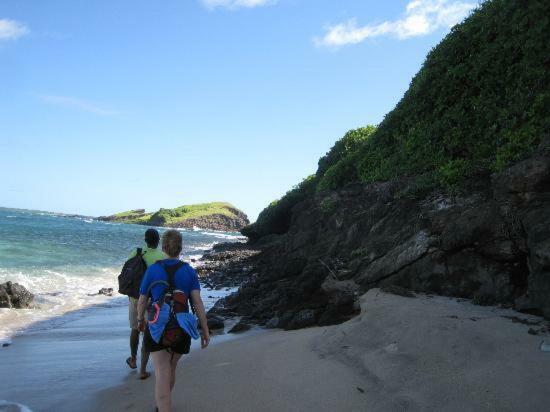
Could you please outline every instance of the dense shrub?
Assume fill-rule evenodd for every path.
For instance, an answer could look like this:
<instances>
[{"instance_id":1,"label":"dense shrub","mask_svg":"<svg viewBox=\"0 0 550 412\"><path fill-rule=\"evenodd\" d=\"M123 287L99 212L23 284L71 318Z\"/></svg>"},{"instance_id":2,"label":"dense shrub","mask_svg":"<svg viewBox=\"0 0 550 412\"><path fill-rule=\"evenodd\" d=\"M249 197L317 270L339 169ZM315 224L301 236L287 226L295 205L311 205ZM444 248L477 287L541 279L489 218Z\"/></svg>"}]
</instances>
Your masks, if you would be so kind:
<instances>
[{"instance_id":1,"label":"dense shrub","mask_svg":"<svg viewBox=\"0 0 550 412\"><path fill-rule=\"evenodd\" d=\"M369 138L377 129L373 126L365 127L349 131L342 139L338 140L326 155L319 160L317 173L316 174L319 180L317 187L318 191L334 189L342 186L344 182L349 181L357 180L356 167L357 159L354 155L365 145Z\"/></svg>"},{"instance_id":2,"label":"dense shrub","mask_svg":"<svg viewBox=\"0 0 550 412\"><path fill-rule=\"evenodd\" d=\"M485 3L463 23L454 27L451 32L428 56L423 66L412 82L408 91L393 111L389 113L358 156L357 170L347 181L356 180L356 175L363 182L386 180L404 174L411 175L435 170L443 183L453 183L483 169L500 170L512 161L518 160L532 152L549 129L550 86L550 43L547 38L550 31L550 2L543 0L493 0Z\"/></svg>"}]
</instances>

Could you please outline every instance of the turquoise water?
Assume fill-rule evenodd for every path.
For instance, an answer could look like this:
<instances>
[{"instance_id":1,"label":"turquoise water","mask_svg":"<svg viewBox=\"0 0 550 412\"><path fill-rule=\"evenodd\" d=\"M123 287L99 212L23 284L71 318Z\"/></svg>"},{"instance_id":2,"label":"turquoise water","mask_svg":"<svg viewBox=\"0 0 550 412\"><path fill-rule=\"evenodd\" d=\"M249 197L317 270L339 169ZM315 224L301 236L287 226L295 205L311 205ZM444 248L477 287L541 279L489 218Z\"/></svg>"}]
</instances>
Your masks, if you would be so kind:
<instances>
[{"instance_id":1,"label":"turquoise water","mask_svg":"<svg viewBox=\"0 0 550 412\"><path fill-rule=\"evenodd\" d=\"M95 295L100 288L111 287L116 290L118 272L132 249L141 245L146 227L142 226L102 222L80 217L66 217L50 213L0 208L0 283L10 281L22 284L35 294L36 308L25 310L0 309L0 338L5 338L21 330L37 325L36 321L51 319L69 311L92 305L125 305L127 300L122 296L108 297ZM181 230L184 239L183 260L197 258L216 243L224 241L236 241L241 238L235 233L212 232L201 230ZM216 293L209 292L210 300L218 297ZM49 322L40 322L41 327ZM161 233L166 229L158 228Z\"/></svg>"}]
</instances>

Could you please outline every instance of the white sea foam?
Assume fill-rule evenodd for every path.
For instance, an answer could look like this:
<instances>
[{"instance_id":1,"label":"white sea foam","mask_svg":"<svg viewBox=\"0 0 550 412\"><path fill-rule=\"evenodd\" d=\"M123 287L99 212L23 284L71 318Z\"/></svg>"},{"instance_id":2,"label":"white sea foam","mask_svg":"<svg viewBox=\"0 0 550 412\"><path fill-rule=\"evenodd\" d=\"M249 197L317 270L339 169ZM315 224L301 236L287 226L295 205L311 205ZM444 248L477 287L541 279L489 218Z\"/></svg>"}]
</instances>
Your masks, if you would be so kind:
<instances>
[{"instance_id":1,"label":"white sea foam","mask_svg":"<svg viewBox=\"0 0 550 412\"><path fill-rule=\"evenodd\" d=\"M33 308L27 309L14 309L0 308L0 343L10 343L10 338L22 332L29 333L39 330L55 328L68 321L67 317L59 316L70 312L91 307L115 307L127 305L127 297L116 293L118 268L71 267L65 268L40 270L35 269L28 272L16 271L10 271L0 268L0 283L11 281L22 285L34 294ZM215 290L203 289L201 294L207 309L213 306L217 300L236 290L232 289ZM100 288L113 288L114 296L110 297L97 294ZM194 254L185 256L186 260L198 259L203 255Z\"/></svg>"},{"instance_id":2,"label":"white sea foam","mask_svg":"<svg viewBox=\"0 0 550 412\"><path fill-rule=\"evenodd\" d=\"M32 309L0 309L0 339L4 339L17 333L22 330L35 327L42 328L49 327L47 320L71 311L94 305L116 305L123 304L120 300L97 294L102 287L117 289L117 271L113 268L106 268L100 269L88 267L75 268L75 267L52 270L44 270L32 269L27 272L0 269L0 283L10 281L21 284L35 295Z\"/></svg>"},{"instance_id":3,"label":"white sea foam","mask_svg":"<svg viewBox=\"0 0 550 412\"><path fill-rule=\"evenodd\" d=\"M232 234L224 232L206 231L202 231L199 233L206 235L214 237L219 239L232 240L242 240L243 242L247 238L241 235Z\"/></svg>"}]
</instances>

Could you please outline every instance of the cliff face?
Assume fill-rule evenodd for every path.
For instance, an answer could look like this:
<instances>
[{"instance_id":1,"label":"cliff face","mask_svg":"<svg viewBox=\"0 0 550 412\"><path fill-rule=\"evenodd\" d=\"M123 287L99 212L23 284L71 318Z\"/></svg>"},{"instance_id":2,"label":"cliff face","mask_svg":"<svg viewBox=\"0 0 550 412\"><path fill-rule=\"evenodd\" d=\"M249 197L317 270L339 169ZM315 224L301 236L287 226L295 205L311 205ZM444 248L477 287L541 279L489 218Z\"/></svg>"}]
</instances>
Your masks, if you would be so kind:
<instances>
[{"instance_id":1,"label":"cliff face","mask_svg":"<svg viewBox=\"0 0 550 412\"><path fill-rule=\"evenodd\" d=\"M129 223L163 227L183 228L192 229L196 227L204 229L224 231L238 231L250 223L246 214L228 203L217 202L204 204L182 206L174 209L161 209L154 213L146 213L144 209L138 209L109 216L98 217L98 220L123 223Z\"/></svg>"},{"instance_id":2,"label":"cliff face","mask_svg":"<svg viewBox=\"0 0 550 412\"><path fill-rule=\"evenodd\" d=\"M236 295L229 297L224 303L225 309L245 315L272 326L290 328L337 323L347 319L357 311L357 297L372 288L395 286L416 291L468 298L480 304L503 304L521 310L541 313L550 319L550 152L539 152L535 156L514 165L498 174L477 176L452 194L437 190L426 197L416 198L409 178L368 185L354 185L298 203L292 210L292 219L288 233L262 237L252 244L263 252L245 265L253 265L254 272Z\"/></svg>"}]
</instances>

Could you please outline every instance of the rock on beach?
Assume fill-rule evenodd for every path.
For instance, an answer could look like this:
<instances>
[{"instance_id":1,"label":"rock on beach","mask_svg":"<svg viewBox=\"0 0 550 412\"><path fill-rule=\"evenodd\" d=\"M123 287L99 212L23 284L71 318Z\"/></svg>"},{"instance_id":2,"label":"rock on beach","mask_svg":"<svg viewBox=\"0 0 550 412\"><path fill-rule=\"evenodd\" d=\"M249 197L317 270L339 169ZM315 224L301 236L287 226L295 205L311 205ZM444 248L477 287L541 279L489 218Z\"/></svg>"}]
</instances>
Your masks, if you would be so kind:
<instances>
[{"instance_id":1,"label":"rock on beach","mask_svg":"<svg viewBox=\"0 0 550 412\"><path fill-rule=\"evenodd\" d=\"M13 308L18 309L27 308L31 307L32 302L35 296L30 292L23 286L17 283L13 283L9 281L0 285L0 308Z\"/></svg>"}]
</instances>

